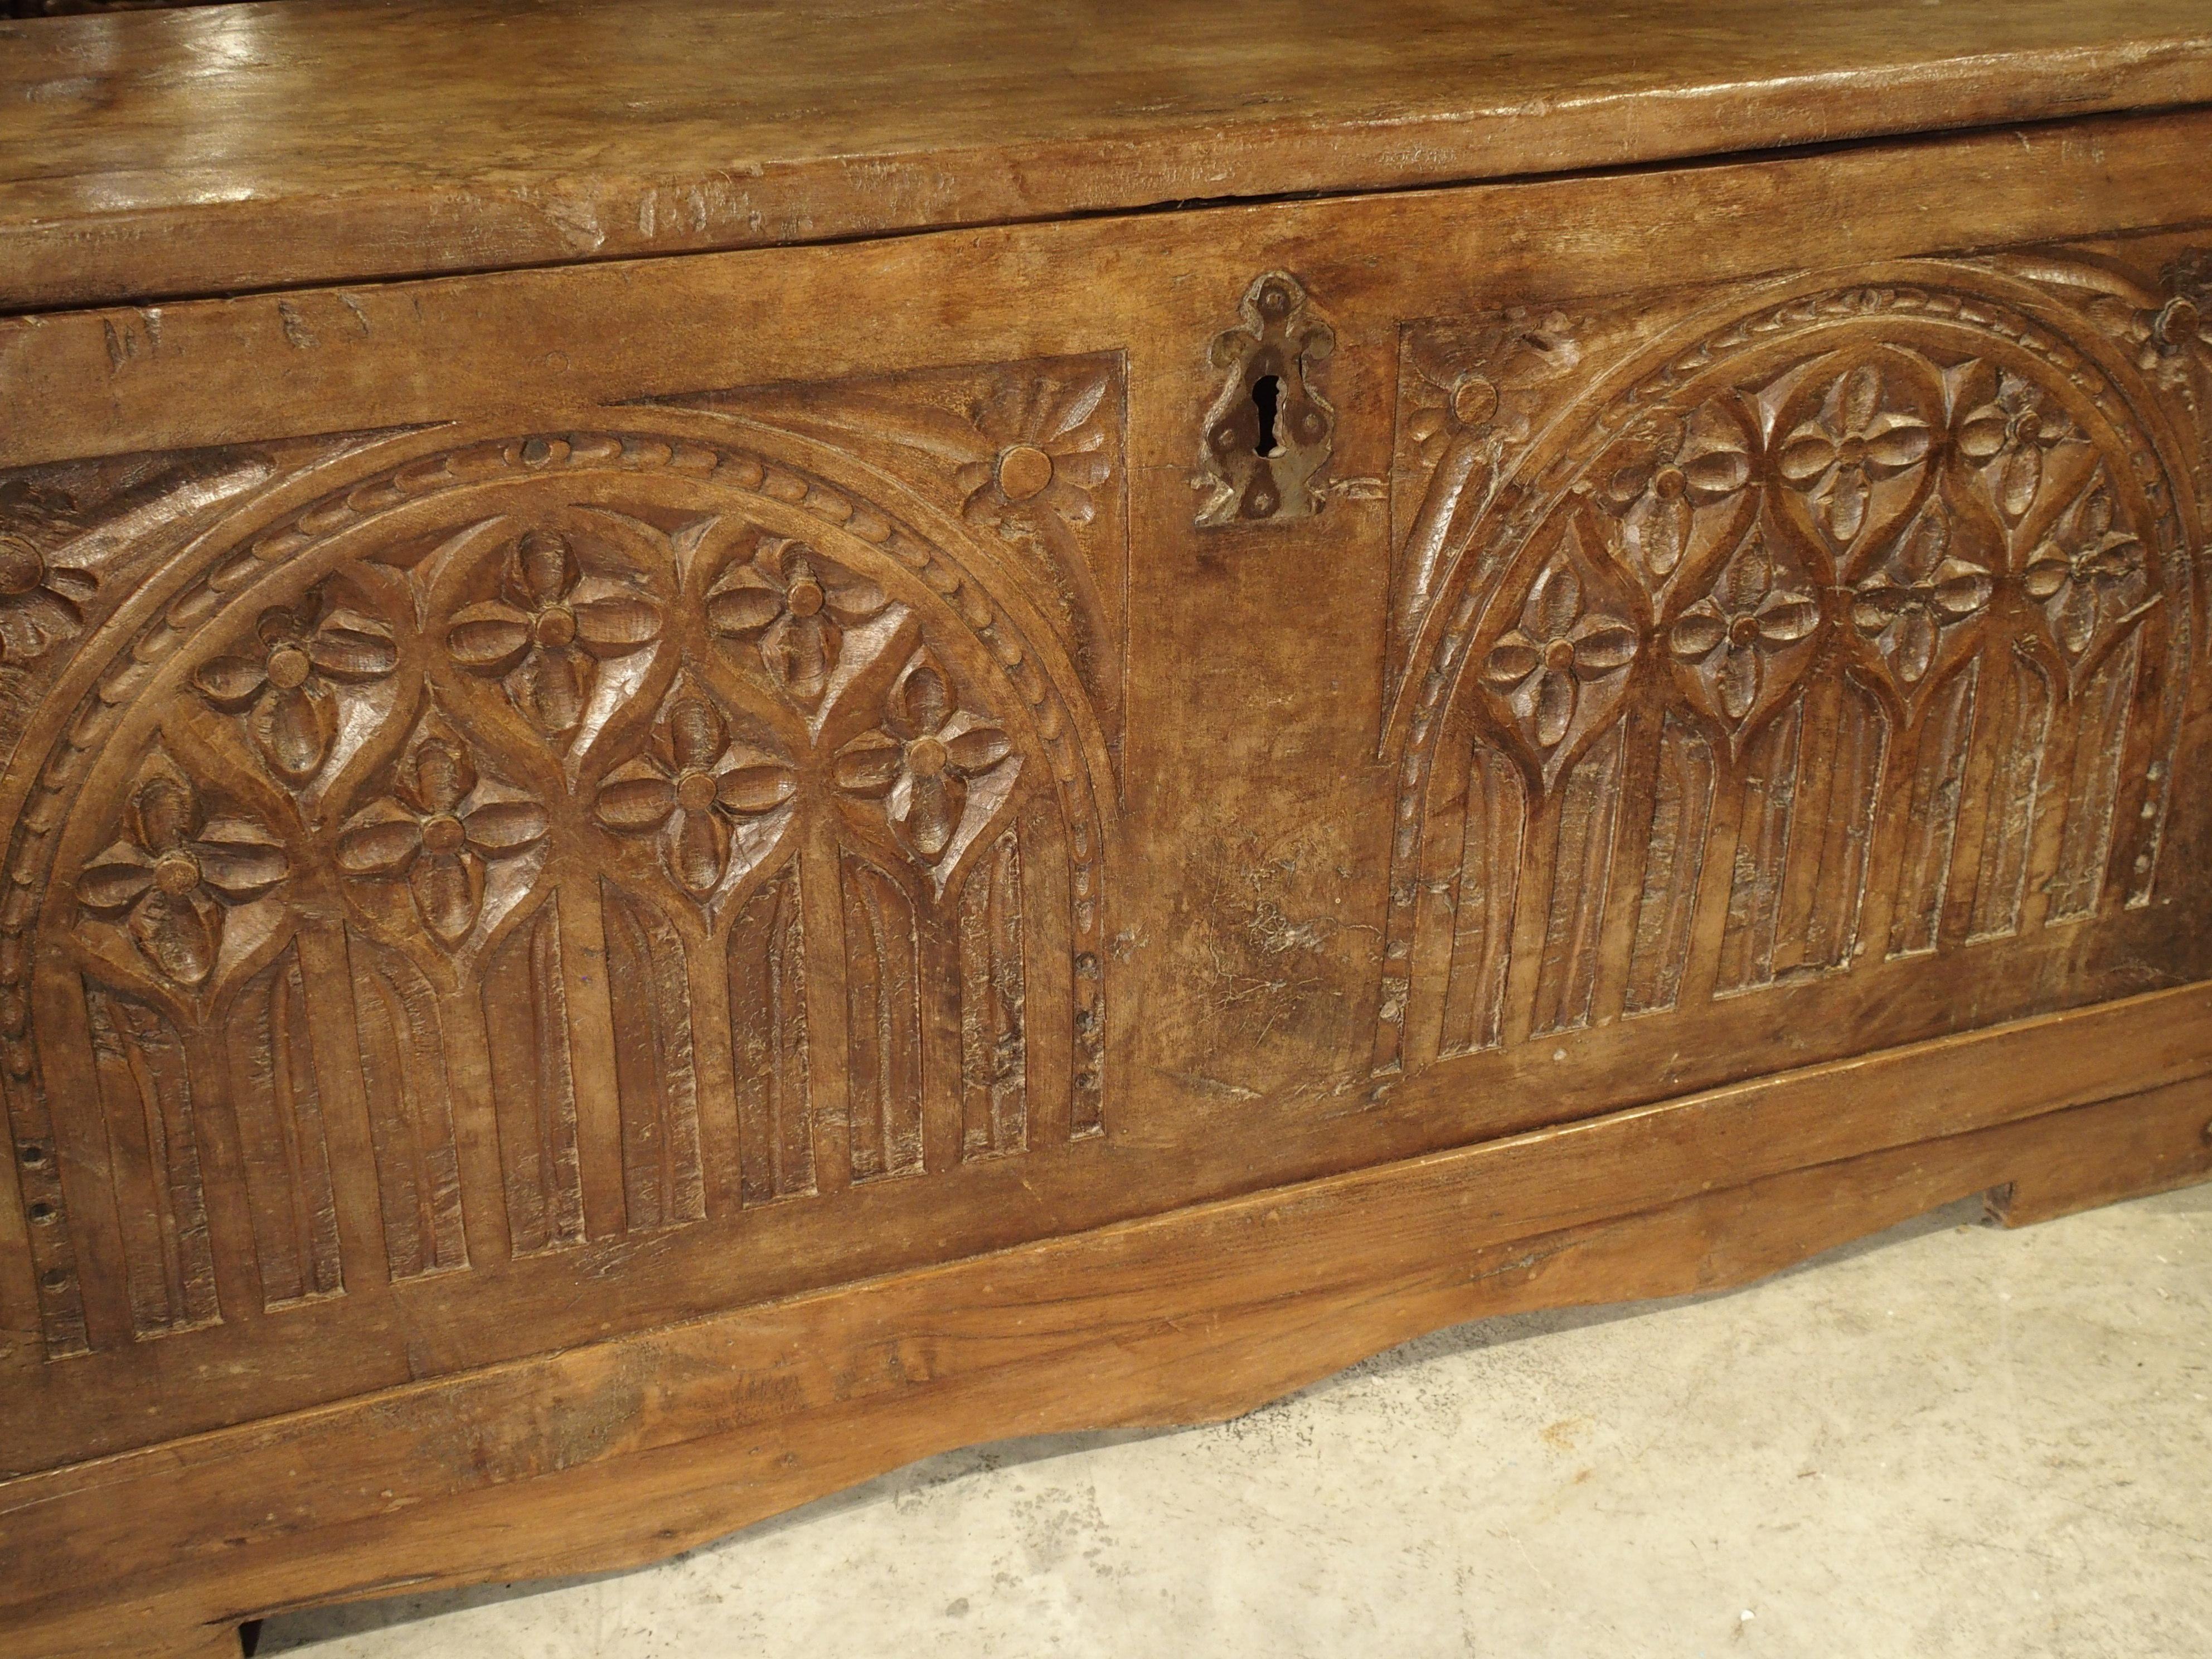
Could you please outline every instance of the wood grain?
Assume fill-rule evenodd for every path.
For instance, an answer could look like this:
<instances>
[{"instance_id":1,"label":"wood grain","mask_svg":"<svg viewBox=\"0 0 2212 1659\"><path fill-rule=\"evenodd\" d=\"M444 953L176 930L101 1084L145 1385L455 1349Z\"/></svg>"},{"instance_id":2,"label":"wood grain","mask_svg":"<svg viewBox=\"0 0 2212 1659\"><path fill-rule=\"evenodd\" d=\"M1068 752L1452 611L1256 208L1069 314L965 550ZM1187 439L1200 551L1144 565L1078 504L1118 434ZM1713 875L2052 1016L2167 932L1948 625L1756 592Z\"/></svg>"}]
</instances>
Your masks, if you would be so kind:
<instances>
[{"instance_id":1,"label":"wood grain","mask_svg":"<svg viewBox=\"0 0 2212 1659\"><path fill-rule=\"evenodd\" d=\"M1969 1191L2023 1220L2203 1175L2212 1048L2212 691L2203 553L2212 491L2212 125L2200 18L2174 5L1749 9L1422 7L1158 22L1149 6L1085 21L1014 0L842 10L377 4L299 3L0 26L0 257L34 310L0 331L0 1622L12 1651L203 1651L240 1617L307 1601L644 1559L948 1443L1041 1426L1181 1420L1240 1408L1422 1328L1502 1309L1732 1282ZM1895 131L1893 140L1436 189L1426 181ZM343 282L170 304L175 286ZM1333 196L1091 214L1296 188Z\"/></svg>"},{"instance_id":2,"label":"wood grain","mask_svg":"<svg viewBox=\"0 0 2212 1659\"><path fill-rule=\"evenodd\" d=\"M700 8L685 1L289 1L0 25L0 308L21 308L801 241L1202 200L1403 187L2202 101L2212 97L2205 20L2193 0L1820 0L1792 7L1784 27L1765 0L1509 6L1370 1L1273 9L1263 21L1150 0L1076 14L1050 0L976 0L929 9L868 0Z\"/></svg>"},{"instance_id":3,"label":"wood grain","mask_svg":"<svg viewBox=\"0 0 2212 1659\"><path fill-rule=\"evenodd\" d=\"M20 590L0 606L16 763L0 782L29 989L12 1031L15 1200L0 1248L8 1389L0 1468L33 1469L811 1290L2207 975L2201 797L2171 782L2203 739L2189 550L2201 536L2202 251L2202 186L2194 114L1671 173L1079 223L15 321L0 368L42 408L1 484ZM1194 465L1256 380L1276 377L1278 421L1325 414L1334 430L1216 476ZM1806 269L1775 271L1772 216L1805 222ZM1209 515L1236 501L1261 482L1307 512ZM1939 234L1915 203L1955 200Z\"/></svg>"},{"instance_id":4,"label":"wood grain","mask_svg":"<svg viewBox=\"0 0 2212 1659\"><path fill-rule=\"evenodd\" d=\"M252 1610L652 1560L912 1458L981 1439L1102 1426L1194 1423L1237 1413L1394 1343L1457 1321L1528 1309L1726 1288L1984 1188L2100 1182L2106 1198L2212 1175L2212 1087L2203 1079L1830 1160L1791 1129L1820 1125L1829 1147L1869 1144L1832 1123L1940 1097L1946 1073L1990 1072L2020 1033L2001 1030L1528 1138L1338 1177L580 1350L0 1486L0 1512L17 1554L5 1610L34 1654L161 1651L144 1633L233 1622ZM2020 1110L2059 1097L2012 1092L2040 1075L2025 1066L1983 1091ZM2182 1018L2202 1065L2206 1014L2158 998L2164 1018ZM120 1592L88 1609L77 1586L98 1571ZM2108 1079L2127 1071L2125 1048L2104 1044Z\"/></svg>"},{"instance_id":5,"label":"wood grain","mask_svg":"<svg viewBox=\"0 0 2212 1659\"><path fill-rule=\"evenodd\" d=\"M227 301L0 317L0 384L40 410L39 421L0 423L0 466L167 451L557 410L729 387L776 388L775 406L819 423L822 385L884 376L948 404L979 392L939 386L949 354L972 364L1124 352L1165 384L1141 464L1188 475L1198 447L1197 419L1223 389L1211 344L1237 325L1250 270L1294 264L1319 291L1360 298L1358 335L1340 318L1335 400L1363 351L1379 350L1396 386L1399 321L1461 320L1468 347L1511 343L1592 300L1929 256L1961 255L2199 225L2212 218L2195 158L2212 139L2212 112L2190 111L2156 119L2120 117L1836 151L1815 159L1731 159L1704 167L915 235L855 247L799 247L244 297ZM1550 355L1523 345L1502 368L1500 428L1528 417L1544 389L1587 390L1583 346ZM1461 365L1430 360L1426 329L1406 342L1407 428L1442 419ZM1387 409L1340 413L1337 478L1379 476L1391 468ZM1439 425L1419 436L1422 478L1453 452ZM1196 247L1219 272L1206 283L1182 276ZM1156 533L1181 535L1198 496L1177 491L1178 524ZM2136 254L2154 268L2183 252L2185 243ZM1370 507L1340 496L1337 522ZM1778 220L1802 228L1799 240L1777 240Z\"/></svg>"}]
</instances>

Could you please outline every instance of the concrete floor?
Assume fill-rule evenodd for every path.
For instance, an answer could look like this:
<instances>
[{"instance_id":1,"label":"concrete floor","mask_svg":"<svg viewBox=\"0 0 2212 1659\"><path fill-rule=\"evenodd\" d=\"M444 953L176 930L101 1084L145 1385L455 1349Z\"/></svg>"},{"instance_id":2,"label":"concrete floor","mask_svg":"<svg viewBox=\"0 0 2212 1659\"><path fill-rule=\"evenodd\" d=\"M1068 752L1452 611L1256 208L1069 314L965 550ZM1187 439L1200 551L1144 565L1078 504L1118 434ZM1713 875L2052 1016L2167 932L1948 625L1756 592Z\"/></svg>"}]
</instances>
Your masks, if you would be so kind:
<instances>
[{"instance_id":1,"label":"concrete floor","mask_svg":"<svg viewBox=\"0 0 2212 1659\"><path fill-rule=\"evenodd\" d=\"M2212 1191L2204 1187L2010 1233L1978 1224L1978 1203L1945 1211L1729 1295L1482 1322L1412 1343L1231 1425L1182 1431L1079 1435L1004 1443L930 1460L653 1569L591 1579L423 1597L270 1620L260 1650L327 1659L723 1659L1307 1656L1765 1656L2193 1659L2212 1651Z\"/></svg>"}]
</instances>

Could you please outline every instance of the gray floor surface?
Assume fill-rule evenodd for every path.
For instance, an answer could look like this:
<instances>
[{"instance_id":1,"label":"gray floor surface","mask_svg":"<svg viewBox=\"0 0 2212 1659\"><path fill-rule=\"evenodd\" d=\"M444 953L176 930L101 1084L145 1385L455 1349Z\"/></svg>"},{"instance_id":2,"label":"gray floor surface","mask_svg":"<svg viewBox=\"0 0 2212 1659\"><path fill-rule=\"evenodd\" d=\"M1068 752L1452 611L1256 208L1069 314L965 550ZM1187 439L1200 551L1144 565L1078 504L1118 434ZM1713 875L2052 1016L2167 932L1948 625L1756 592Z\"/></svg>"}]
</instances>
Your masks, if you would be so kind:
<instances>
[{"instance_id":1,"label":"gray floor surface","mask_svg":"<svg viewBox=\"0 0 2212 1659\"><path fill-rule=\"evenodd\" d=\"M1005 1443L929 1460L649 1570L555 1583L488 1588L271 1620L259 1651L319 1659L877 1659L1266 1656L1267 1659L1701 1656L1856 1656L1857 1659L2212 1659L2212 1188L2197 1188L2011 1233L1978 1224L1979 1203L1952 1207L1731 1294L1480 1322L1414 1341L1231 1424L1181 1431L1073 1435Z\"/></svg>"}]
</instances>

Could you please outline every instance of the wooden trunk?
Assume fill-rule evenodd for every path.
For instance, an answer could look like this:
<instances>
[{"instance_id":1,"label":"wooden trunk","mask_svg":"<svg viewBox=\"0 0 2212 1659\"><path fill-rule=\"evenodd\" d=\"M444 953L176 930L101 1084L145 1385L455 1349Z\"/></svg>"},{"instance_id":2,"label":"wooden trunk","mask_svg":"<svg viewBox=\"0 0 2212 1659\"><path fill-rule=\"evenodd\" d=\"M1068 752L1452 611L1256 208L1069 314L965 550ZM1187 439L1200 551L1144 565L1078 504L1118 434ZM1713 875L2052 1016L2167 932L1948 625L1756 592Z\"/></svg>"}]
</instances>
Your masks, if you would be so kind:
<instances>
[{"instance_id":1,"label":"wooden trunk","mask_svg":"<svg viewBox=\"0 0 2212 1659\"><path fill-rule=\"evenodd\" d=\"M1019 1432L1217 1418L1453 1320L1735 1283L1977 1190L2024 1221L2212 1173L2212 690L2204 566L2212 443L2212 32L2191 3L1760 7L1554 6L1533 17L1368 0L1273 26L1070 21L1038 0L947 10L299 3L0 23L0 1073L14 1147L0 1186L0 1623L11 1654L197 1653L278 1607L649 1560L931 1451Z\"/></svg>"}]
</instances>

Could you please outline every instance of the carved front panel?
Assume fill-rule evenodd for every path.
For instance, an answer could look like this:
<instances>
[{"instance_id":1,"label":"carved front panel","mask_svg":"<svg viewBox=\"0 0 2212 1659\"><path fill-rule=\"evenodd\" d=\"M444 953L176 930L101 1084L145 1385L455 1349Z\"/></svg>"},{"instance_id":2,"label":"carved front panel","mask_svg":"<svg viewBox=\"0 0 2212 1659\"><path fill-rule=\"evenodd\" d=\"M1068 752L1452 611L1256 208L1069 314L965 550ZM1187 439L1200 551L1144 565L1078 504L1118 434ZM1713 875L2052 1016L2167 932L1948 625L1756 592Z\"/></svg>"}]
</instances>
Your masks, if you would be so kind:
<instances>
[{"instance_id":1,"label":"carved front panel","mask_svg":"<svg viewBox=\"0 0 2212 1659\"><path fill-rule=\"evenodd\" d=\"M743 1213L881 1182L924 1180L1098 1134L1103 1124L1103 857L1116 798L1109 752L1119 621L1097 601L1117 476L1118 364L1098 358L966 375L987 402L961 460L870 491L851 452L733 412L626 411L545 430L364 437L300 454L192 465L222 488L166 478L137 525L79 469L15 479L0 626L24 734L0 949L10 1115L50 1357L283 1316L292 1309L670 1230L739 1224ZM817 392L820 404L895 398L925 423L962 376L921 386ZM994 393L1018 411L989 431Z\"/></svg>"},{"instance_id":2,"label":"carved front panel","mask_svg":"<svg viewBox=\"0 0 2212 1659\"><path fill-rule=\"evenodd\" d=\"M1285 209L1283 222L1366 230L1265 236L1192 270L1175 224L1036 230L1130 274L1087 307L961 296L951 242L663 269L196 307L68 325L145 400L185 411L244 316L284 366L352 365L284 439L25 467L0 477L0 1048L21 1218L0 1230L4 1470L185 1432L2200 976L2206 810L2186 781L2203 745L2203 276L2183 244L1732 280L1724 264L1652 292L1493 307L1443 243L1377 263L1383 204ZM522 375L548 331L580 356L611 333L637 343L576 397L415 390L453 339ZM799 304L823 270L934 320L880 343ZM860 1392L931 1370L938 1334L884 1333L864 1373L745 1384ZM1037 258L1022 276L1079 285L1099 260ZM789 338L727 326L753 304L788 319Z\"/></svg>"},{"instance_id":3,"label":"carved front panel","mask_svg":"<svg viewBox=\"0 0 2212 1659\"><path fill-rule=\"evenodd\" d=\"M1402 331L1389 732L1399 798L1376 1067L1388 1073L1624 1018L1692 1018L1718 1000L1914 958L1988 950L2147 905L2154 889L2191 674L2203 642L2187 430L2203 386L2203 271L2185 258L2148 284L2107 266L2043 260L1911 266L1623 307L1410 324Z\"/></svg>"}]
</instances>

